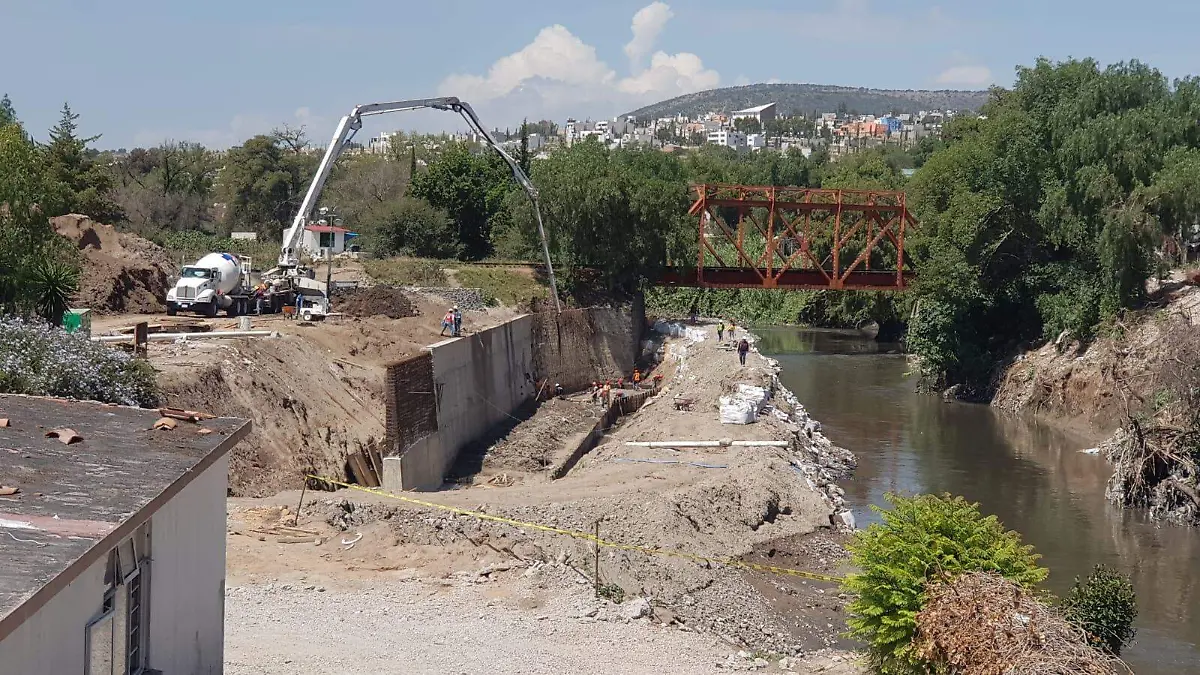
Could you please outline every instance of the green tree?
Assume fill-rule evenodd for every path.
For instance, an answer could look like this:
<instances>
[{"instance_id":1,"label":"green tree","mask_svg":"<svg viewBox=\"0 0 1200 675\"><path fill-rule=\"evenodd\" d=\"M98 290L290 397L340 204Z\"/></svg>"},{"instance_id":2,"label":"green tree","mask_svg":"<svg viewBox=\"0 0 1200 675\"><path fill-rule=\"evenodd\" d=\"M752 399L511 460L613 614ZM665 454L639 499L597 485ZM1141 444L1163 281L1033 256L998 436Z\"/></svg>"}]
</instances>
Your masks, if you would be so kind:
<instances>
[{"instance_id":1,"label":"green tree","mask_svg":"<svg viewBox=\"0 0 1200 675\"><path fill-rule=\"evenodd\" d=\"M375 213L398 202L408 193L410 178L408 161L399 161L391 155L360 155L347 157L340 160L337 173L329 180L321 198L322 204L335 206L340 214L351 227L359 227L358 223L372 222Z\"/></svg>"},{"instance_id":2,"label":"green tree","mask_svg":"<svg viewBox=\"0 0 1200 675\"><path fill-rule=\"evenodd\" d=\"M226 230L246 228L256 231L266 239L277 240L293 218L303 198L307 185L314 173L318 157L304 152L305 145L302 132L283 128L269 135L258 135L229 150L221 173L219 190L227 204Z\"/></svg>"},{"instance_id":3,"label":"green tree","mask_svg":"<svg viewBox=\"0 0 1200 675\"><path fill-rule=\"evenodd\" d=\"M114 199L125 215L126 220L139 232L149 233L162 229L181 231L192 230L211 230L213 223L211 207L218 164L214 155L199 144L189 143L166 142L157 147L148 149L135 148L116 167L119 184L114 193Z\"/></svg>"},{"instance_id":4,"label":"green tree","mask_svg":"<svg viewBox=\"0 0 1200 675\"><path fill-rule=\"evenodd\" d=\"M0 206L0 272L0 312L7 313L30 311L41 313L47 320L58 321L63 297L75 291L74 282L77 278L78 263L67 240L55 234L47 218L47 213L62 212L63 193L48 175L38 149L25 135L18 125L0 126Z\"/></svg>"},{"instance_id":5,"label":"green tree","mask_svg":"<svg viewBox=\"0 0 1200 675\"><path fill-rule=\"evenodd\" d=\"M531 159L529 147L529 128L528 121L524 120L520 129L520 143L517 161L523 172L527 175L530 173L530 165Z\"/></svg>"},{"instance_id":6,"label":"green tree","mask_svg":"<svg viewBox=\"0 0 1200 675\"><path fill-rule=\"evenodd\" d=\"M460 257L465 260L477 260L487 256L491 251L490 234L494 219L504 206L506 194L513 188L510 171L497 154L489 151L484 154L474 154L465 143L453 143L429 163L425 170L417 174L412 183L412 194L447 212L454 221L459 245Z\"/></svg>"},{"instance_id":7,"label":"green tree","mask_svg":"<svg viewBox=\"0 0 1200 675\"><path fill-rule=\"evenodd\" d=\"M614 293L632 292L657 275L671 251L682 251L684 237L681 226L688 204L687 183L682 165L671 155L648 149L607 150L597 139L590 139L554 153L534 166L534 180L539 189L542 212L553 257L564 267L564 281L578 288L596 286ZM534 235L532 215L526 203L515 200L517 221L531 242Z\"/></svg>"},{"instance_id":8,"label":"green tree","mask_svg":"<svg viewBox=\"0 0 1200 675\"><path fill-rule=\"evenodd\" d=\"M1140 303L1164 225L1174 234L1186 229L1194 216L1188 178L1195 165L1186 150L1200 146L1193 121L1200 110L1200 89L1194 81L1180 81L1173 91L1162 74L1136 61L1102 68L1092 61L1040 62L1020 70L1013 90L994 90L982 117L957 117L945 126L941 147L918 147L917 160L932 150L911 182L910 199L922 224L908 249L921 268L917 288L921 307L910 327L909 348L918 355L927 383L964 383L979 396L986 396L995 364L1022 342L1051 338L1065 330L1078 339L1090 339L1100 322Z\"/></svg>"},{"instance_id":9,"label":"green tree","mask_svg":"<svg viewBox=\"0 0 1200 675\"><path fill-rule=\"evenodd\" d=\"M927 672L926 665L915 656L912 645L917 615L924 604L926 583L966 572L995 572L1027 588L1045 579L1049 571L1036 565L1039 556L1014 531L1007 531L994 516L983 517L977 506L960 497L925 495L908 498L888 494L891 510L877 509L883 521L856 533L850 545L853 562L860 572L849 577L844 586L855 596L848 607L850 634L866 642L868 655L876 668L885 675L914 675Z\"/></svg>"},{"instance_id":10,"label":"green tree","mask_svg":"<svg viewBox=\"0 0 1200 675\"><path fill-rule=\"evenodd\" d=\"M0 127L11 124L18 123L18 119L10 98L6 92L0 99Z\"/></svg>"},{"instance_id":11,"label":"green tree","mask_svg":"<svg viewBox=\"0 0 1200 675\"><path fill-rule=\"evenodd\" d=\"M102 222L116 222L122 218L121 209L110 199L115 180L110 168L96 161L96 153L88 149L88 145L100 137L79 137L77 121L80 115L72 112L68 104L64 103L59 123L49 131L49 142L43 149L44 161L48 178L62 194L63 199L60 212L47 212L50 217L64 213L80 213Z\"/></svg>"},{"instance_id":12,"label":"green tree","mask_svg":"<svg viewBox=\"0 0 1200 675\"><path fill-rule=\"evenodd\" d=\"M378 256L406 255L419 257L448 258L459 256L458 243L452 220L445 211L435 208L423 199L403 198L388 202L371 212L362 224L373 252Z\"/></svg>"}]
</instances>

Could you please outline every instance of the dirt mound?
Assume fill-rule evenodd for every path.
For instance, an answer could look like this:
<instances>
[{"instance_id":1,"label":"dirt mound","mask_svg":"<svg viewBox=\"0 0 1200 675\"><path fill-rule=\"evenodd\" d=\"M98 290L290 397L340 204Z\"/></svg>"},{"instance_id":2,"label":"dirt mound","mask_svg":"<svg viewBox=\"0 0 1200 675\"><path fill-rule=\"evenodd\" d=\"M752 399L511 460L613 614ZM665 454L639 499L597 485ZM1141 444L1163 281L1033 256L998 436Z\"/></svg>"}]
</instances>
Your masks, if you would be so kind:
<instances>
[{"instance_id":1,"label":"dirt mound","mask_svg":"<svg viewBox=\"0 0 1200 675\"><path fill-rule=\"evenodd\" d=\"M340 292L335 295L335 305L334 310L351 316L364 317L383 315L393 319L417 316L419 313L409 298L399 289L387 286L372 286L367 288L361 288Z\"/></svg>"},{"instance_id":2,"label":"dirt mound","mask_svg":"<svg viewBox=\"0 0 1200 675\"><path fill-rule=\"evenodd\" d=\"M146 313L163 311L169 271L174 267L164 250L153 243L135 235L120 233L112 226L95 222L85 215L70 214L51 219L51 223L57 233L75 243L82 253L84 261L79 287L74 303L100 312L108 311Z\"/></svg>"},{"instance_id":3,"label":"dirt mound","mask_svg":"<svg viewBox=\"0 0 1200 675\"><path fill-rule=\"evenodd\" d=\"M1117 659L1106 656L1088 645L1086 635L1016 584L998 575L986 573L963 574L952 582L934 585L924 609L917 615L918 635L914 643L918 655L936 663L951 666L954 671L966 675L991 675L997 673L1016 675L1103 675L1132 672Z\"/></svg>"},{"instance_id":4,"label":"dirt mound","mask_svg":"<svg viewBox=\"0 0 1200 675\"><path fill-rule=\"evenodd\" d=\"M161 368L159 382L167 405L253 420L251 435L234 448L230 461L230 487L235 495L264 495L301 485L305 473L314 472L340 478L345 475L345 458L380 442L383 437L382 370L333 362L326 368L308 368L304 364L324 362L328 357L326 349L298 336L288 335L279 338L202 344L154 345L152 352L160 362L173 360L171 368Z\"/></svg>"}]
</instances>

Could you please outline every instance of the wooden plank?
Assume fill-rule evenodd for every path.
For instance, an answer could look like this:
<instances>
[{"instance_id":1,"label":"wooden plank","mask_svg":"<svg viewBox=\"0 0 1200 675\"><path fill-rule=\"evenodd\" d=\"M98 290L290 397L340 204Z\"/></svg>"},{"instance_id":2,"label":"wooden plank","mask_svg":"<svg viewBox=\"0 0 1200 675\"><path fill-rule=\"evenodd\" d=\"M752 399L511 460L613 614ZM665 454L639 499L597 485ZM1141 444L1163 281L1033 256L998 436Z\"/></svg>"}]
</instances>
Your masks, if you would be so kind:
<instances>
[{"instance_id":1,"label":"wooden plank","mask_svg":"<svg viewBox=\"0 0 1200 675\"><path fill-rule=\"evenodd\" d=\"M360 470L354 459L354 455L348 455L346 458L347 477L350 482L360 485L367 485L365 478L360 475Z\"/></svg>"},{"instance_id":2,"label":"wooden plank","mask_svg":"<svg viewBox=\"0 0 1200 675\"><path fill-rule=\"evenodd\" d=\"M356 470L363 478L363 484L369 487L379 487L378 478L361 452L357 452L350 456L356 465Z\"/></svg>"},{"instance_id":3,"label":"wooden plank","mask_svg":"<svg viewBox=\"0 0 1200 675\"><path fill-rule=\"evenodd\" d=\"M367 449L373 467L377 477L380 479L380 484L382 484L383 467L381 454L377 448L372 446Z\"/></svg>"}]
</instances>

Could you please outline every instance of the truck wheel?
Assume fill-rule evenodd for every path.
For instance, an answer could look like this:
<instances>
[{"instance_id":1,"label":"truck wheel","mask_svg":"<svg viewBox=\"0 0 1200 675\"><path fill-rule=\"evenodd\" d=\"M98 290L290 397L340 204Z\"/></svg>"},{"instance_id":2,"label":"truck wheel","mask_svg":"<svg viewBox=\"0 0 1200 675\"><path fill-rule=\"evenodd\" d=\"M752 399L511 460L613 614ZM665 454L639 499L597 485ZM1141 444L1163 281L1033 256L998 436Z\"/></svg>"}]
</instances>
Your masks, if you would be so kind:
<instances>
[{"instance_id":1,"label":"truck wheel","mask_svg":"<svg viewBox=\"0 0 1200 675\"><path fill-rule=\"evenodd\" d=\"M215 300L208 304L205 308L205 314L210 318L215 318L218 313L218 306Z\"/></svg>"},{"instance_id":2,"label":"truck wheel","mask_svg":"<svg viewBox=\"0 0 1200 675\"><path fill-rule=\"evenodd\" d=\"M313 317L310 311L304 311L301 316L302 320L307 322L311 322Z\"/></svg>"},{"instance_id":3,"label":"truck wheel","mask_svg":"<svg viewBox=\"0 0 1200 675\"><path fill-rule=\"evenodd\" d=\"M166 308L166 312L167 316L176 316L177 312L177 306L172 303L168 303Z\"/></svg>"}]
</instances>

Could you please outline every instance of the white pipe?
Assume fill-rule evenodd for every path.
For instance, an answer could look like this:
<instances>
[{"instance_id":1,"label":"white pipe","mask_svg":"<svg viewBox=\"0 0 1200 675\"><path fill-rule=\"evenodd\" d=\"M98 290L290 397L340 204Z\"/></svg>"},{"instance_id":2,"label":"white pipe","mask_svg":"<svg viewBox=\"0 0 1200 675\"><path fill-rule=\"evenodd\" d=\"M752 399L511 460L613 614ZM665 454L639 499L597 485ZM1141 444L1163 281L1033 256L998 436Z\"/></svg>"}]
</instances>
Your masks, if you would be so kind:
<instances>
[{"instance_id":1,"label":"white pipe","mask_svg":"<svg viewBox=\"0 0 1200 675\"><path fill-rule=\"evenodd\" d=\"M228 338L255 337L278 337L279 335L276 331L264 330L231 330L229 331L222 331L187 333L152 333L147 336L148 341L174 341L181 338L186 340ZM93 336L90 340L103 343L133 342L133 334L125 335L115 335Z\"/></svg>"},{"instance_id":2,"label":"white pipe","mask_svg":"<svg viewBox=\"0 0 1200 675\"><path fill-rule=\"evenodd\" d=\"M659 448L686 447L691 448L724 447L730 446L745 447L789 447L790 441L783 440L735 440L724 439L720 440L701 441L691 440L654 441L640 442L626 442L625 445L638 447Z\"/></svg>"}]
</instances>

